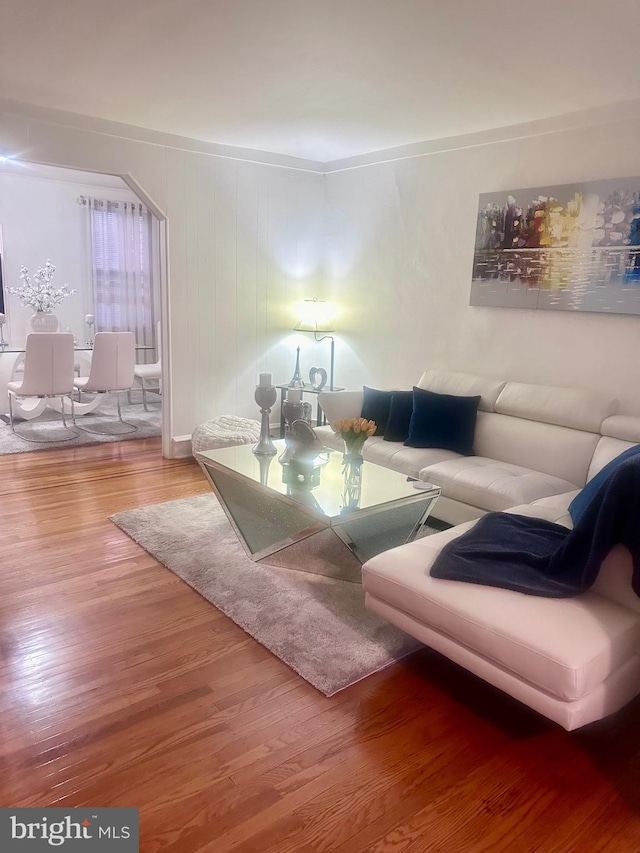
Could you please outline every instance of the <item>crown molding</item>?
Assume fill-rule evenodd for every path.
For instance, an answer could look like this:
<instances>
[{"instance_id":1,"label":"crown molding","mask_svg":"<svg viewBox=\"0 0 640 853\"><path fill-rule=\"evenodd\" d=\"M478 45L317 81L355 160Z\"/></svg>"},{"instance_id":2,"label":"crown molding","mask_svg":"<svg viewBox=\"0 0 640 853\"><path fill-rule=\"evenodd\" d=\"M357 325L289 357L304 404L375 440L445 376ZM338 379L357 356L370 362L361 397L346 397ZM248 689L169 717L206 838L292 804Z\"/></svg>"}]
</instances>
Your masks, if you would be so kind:
<instances>
[{"instance_id":1,"label":"crown molding","mask_svg":"<svg viewBox=\"0 0 640 853\"><path fill-rule=\"evenodd\" d=\"M640 117L640 98L608 104L594 108L572 112L548 118L456 136L420 142L332 161L324 164L324 173L330 173L349 170L383 163L484 146L497 144L595 126L606 125Z\"/></svg>"},{"instance_id":2,"label":"crown molding","mask_svg":"<svg viewBox=\"0 0 640 853\"><path fill-rule=\"evenodd\" d=\"M117 138L210 156L321 174L329 174L373 165L537 137L590 127L608 125L640 117L640 99L627 100L538 120L451 137L422 141L327 162L315 161L276 153L212 143L102 119L0 98L0 111L7 114Z\"/></svg>"},{"instance_id":3,"label":"crown molding","mask_svg":"<svg viewBox=\"0 0 640 853\"><path fill-rule=\"evenodd\" d=\"M210 156L303 171L323 173L325 164L320 162L278 153L218 144L148 129L113 121L0 98L0 111L7 114L98 134L178 150Z\"/></svg>"}]
</instances>

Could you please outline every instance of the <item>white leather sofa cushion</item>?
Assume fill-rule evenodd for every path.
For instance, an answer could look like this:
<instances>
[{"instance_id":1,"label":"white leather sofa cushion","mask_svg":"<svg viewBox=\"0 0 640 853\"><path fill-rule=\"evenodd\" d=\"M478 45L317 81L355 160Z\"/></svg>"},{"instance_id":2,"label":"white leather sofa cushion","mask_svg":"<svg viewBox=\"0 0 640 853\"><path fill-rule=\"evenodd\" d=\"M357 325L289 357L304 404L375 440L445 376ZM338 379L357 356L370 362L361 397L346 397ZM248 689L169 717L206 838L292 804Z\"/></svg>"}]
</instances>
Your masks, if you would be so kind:
<instances>
[{"instance_id":1,"label":"white leather sofa cushion","mask_svg":"<svg viewBox=\"0 0 640 853\"><path fill-rule=\"evenodd\" d=\"M420 471L427 466L441 462L454 460L460 458L459 454L448 450L433 448L414 448L406 447L401 443L384 441L380 436L368 440L365 455L366 459L385 467L392 468L412 477L419 478Z\"/></svg>"},{"instance_id":2,"label":"white leather sofa cushion","mask_svg":"<svg viewBox=\"0 0 640 853\"><path fill-rule=\"evenodd\" d=\"M441 486L447 497L489 511L501 511L518 504L528 504L545 497L564 493L575 489L575 484L559 478L520 466L478 456L472 457L461 457L427 466L420 471L420 478Z\"/></svg>"},{"instance_id":3,"label":"white leather sofa cushion","mask_svg":"<svg viewBox=\"0 0 640 853\"><path fill-rule=\"evenodd\" d=\"M329 425L314 428L314 431L321 440L325 446L337 450L344 450L344 442L339 434L335 433ZM374 440L373 438L366 440L365 444Z\"/></svg>"},{"instance_id":4,"label":"white leather sofa cushion","mask_svg":"<svg viewBox=\"0 0 640 853\"><path fill-rule=\"evenodd\" d=\"M568 481L575 487L584 485L592 456L600 437L594 433L493 413L478 412L474 441L474 451L479 456L500 460L534 470L544 472Z\"/></svg>"},{"instance_id":5,"label":"white leather sofa cushion","mask_svg":"<svg viewBox=\"0 0 640 853\"><path fill-rule=\"evenodd\" d=\"M505 512L544 519L571 529L573 525L568 509L570 503L580 490L574 490L569 492L564 493L537 500L530 504L517 505L509 508Z\"/></svg>"},{"instance_id":6,"label":"white leather sofa cushion","mask_svg":"<svg viewBox=\"0 0 640 853\"><path fill-rule=\"evenodd\" d=\"M495 407L496 412L507 415L582 430L598 433L604 420L617 411L618 401L598 393L576 389L511 382L507 382L498 397Z\"/></svg>"},{"instance_id":7,"label":"white leather sofa cushion","mask_svg":"<svg viewBox=\"0 0 640 853\"><path fill-rule=\"evenodd\" d=\"M474 521L383 553L363 565L363 586L368 594L398 609L528 682L564 701L576 700L586 695L640 649L640 617L633 611L591 591L571 599L552 599L481 585L431 578L428 571L444 543L470 528Z\"/></svg>"},{"instance_id":8,"label":"white leather sofa cushion","mask_svg":"<svg viewBox=\"0 0 640 853\"><path fill-rule=\"evenodd\" d=\"M640 444L640 417L625 415L618 415L607 418L602 425L601 432L603 436L608 436L626 441L635 444Z\"/></svg>"},{"instance_id":9,"label":"white leather sofa cushion","mask_svg":"<svg viewBox=\"0 0 640 853\"><path fill-rule=\"evenodd\" d=\"M425 448L415 448L405 447L402 442L387 442L380 436L368 438L363 449L364 458L384 467L393 469L412 477L418 478L420 470L426 466L442 461L460 458L459 454L448 450ZM316 433L327 447L340 451L344 450L344 443L341 437L332 431L329 426L315 428Z\"/></svg>"},{"instance_id":10,"label":"white leather sofa cushion","mask_svg":"<svg viewBox=\"0 0 640 853\"><path fill-rule=\"evenodd\" d=\"M588 480L592 479L601 469L620 454L628 449L635 446L635 443L621 440L617 438L607 436L603 436L598 442L591 461L588 472Z\"/></svg>"},{"instance_id":11,"label":"white leather sofa cushion","mask_svg":"<svg viewBox=\"0 0 640 853\"><path fill-rule=\"evenodd\" d=\"M506 384L505 380L496 380L486 377L451 371L431 368L425 370L417 385L417 387L437 393L459 396L482 396L478 407L484 411L494 411L495 404L498 396Z\"/></svg>"},{"instance_id":12,"label":"white leather sofa cushion","mask_svg":"<svg viewBox=\"0 0 640 853\"><path fill-rule=\"evenodd\" d=\"M630 552L623 545L616 545L603 562L595 582L591 588L592 592L597 593L632 610L640 616L640 599L632 589L633 561Z\"/></svg>"},{"instance_id":13,"label":"white leather sofa cushion","mask_svg":"<svg viewBox=\"0 0 640 853\"><path fill-rule=\"evenodd\" d=\"M360 417L362 409L363 397L363 390L325 391L320 392L318 401L324 413L329 424L334 423L339 420L354 417Z\"/></svg>"}]
</instances>

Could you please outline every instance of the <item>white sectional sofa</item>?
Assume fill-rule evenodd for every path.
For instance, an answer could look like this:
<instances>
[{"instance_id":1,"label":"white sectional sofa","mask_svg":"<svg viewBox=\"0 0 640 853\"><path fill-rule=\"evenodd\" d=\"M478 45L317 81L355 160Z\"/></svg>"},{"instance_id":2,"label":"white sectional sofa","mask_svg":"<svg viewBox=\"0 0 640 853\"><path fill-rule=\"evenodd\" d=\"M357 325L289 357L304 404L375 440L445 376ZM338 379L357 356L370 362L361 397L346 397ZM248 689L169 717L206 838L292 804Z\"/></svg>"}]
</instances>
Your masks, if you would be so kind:
<instances>
[{"instance_id":1,"label":"white sectional sofa","mask_svg":"<svg viewBox=\"0 0 640 853\"><path fill-rule=\"evenodd\" d=\"M380 554L363 565L363 584L368 608L466 668L570 730L614 713L640 692L640 600L631 589L632 557L622 546L615 547L606 560L592 589L580 596L564 599L543 598L503 589L429 577L430 568L445 543L467 531L486 511L504 511L544 518L571 528L568 505L584 484L622 451L640 442L640 418L615 414L618 403L601 395L579 390L518 383L438 370L426 370L417 386L439 393L481 396L474 443L475 456L464 457L450 451L409 447L374 436L365 442L364 457L412 476L438 484L443 490L433 515L455 526L449 529ZM362 392L324 392L319 400L330 422L361 415ZM328 426L317 430L327 445L340 449L342 441Z\"/></svg>"}]
</instances>

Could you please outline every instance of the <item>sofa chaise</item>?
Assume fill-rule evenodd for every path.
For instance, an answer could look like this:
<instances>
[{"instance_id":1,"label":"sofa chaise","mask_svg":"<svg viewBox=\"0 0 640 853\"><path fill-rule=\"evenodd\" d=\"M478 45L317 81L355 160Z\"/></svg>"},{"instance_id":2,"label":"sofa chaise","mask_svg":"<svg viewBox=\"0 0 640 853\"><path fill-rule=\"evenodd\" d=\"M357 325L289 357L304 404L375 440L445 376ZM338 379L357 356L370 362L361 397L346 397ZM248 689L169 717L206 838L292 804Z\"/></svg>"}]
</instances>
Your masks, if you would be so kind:
<instances>
[{"instance_id":1,"label":"sofa chaise","mask_svg":"<svg viewBox=\"0 0 640 853\"><path fill-rule=\"evenodd\" d=\"M429 368L417 383L419 388L443 394L480 397L473 456L462 456L447 449L407 447L378 436L366 440L363 453L367 459L440 486L443 491L433 514L453 527L378 555L362 566L366 606L403 630L569 730L614 713L640 692L640 600L631 589L631 554L619 545L613 549L603 564L595 584L583 595L565 599L545 598L487 586L433 578L428 571L445 544L470 529L481 515L489 511L504 511L542 518L572 528L568 505L586 483L618 454L640 442L640 418L617 414L617 401L587 391L504 381ZM329 422L361 415L362 391L322 392L320 402ZM317 429L326 445L341 450L341 439L327 426Z\"/></svg>"}]
</instances>

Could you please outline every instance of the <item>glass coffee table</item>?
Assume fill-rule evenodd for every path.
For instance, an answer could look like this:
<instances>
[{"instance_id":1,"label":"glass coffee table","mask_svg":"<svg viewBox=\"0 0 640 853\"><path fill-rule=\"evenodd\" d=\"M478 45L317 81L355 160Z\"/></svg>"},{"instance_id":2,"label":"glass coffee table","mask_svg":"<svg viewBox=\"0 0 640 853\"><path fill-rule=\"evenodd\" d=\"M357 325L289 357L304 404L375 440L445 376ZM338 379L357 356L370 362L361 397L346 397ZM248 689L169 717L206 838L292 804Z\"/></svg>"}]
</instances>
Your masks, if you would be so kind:
<instances>
[{"instance_id":1,"label":"glass coffee table","mask_svg":"<svg viewBox=\"0 0 640 853\"><path fill-rule=\"evenodd\" d=\"M412 540L419 534L440 494L440 487L423 484L427 488L417 486L403 474L367 461L358 466L358 477L347 481L342 452L326 449L315 459L307 462L280 462L278 458L285 448L284 440L275 441L278 456L260 457L253 454L251 445L236 446L197 453L197 459L248 555L257 561L304 542L307 549L297 550L298 562L313 550L313 538L322 535L323 544L335 538L361 563L380 552Z\"/></svg>"}]
</instances>

